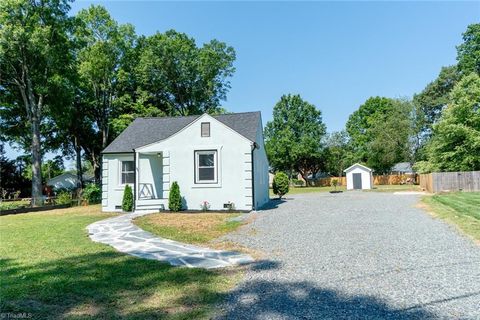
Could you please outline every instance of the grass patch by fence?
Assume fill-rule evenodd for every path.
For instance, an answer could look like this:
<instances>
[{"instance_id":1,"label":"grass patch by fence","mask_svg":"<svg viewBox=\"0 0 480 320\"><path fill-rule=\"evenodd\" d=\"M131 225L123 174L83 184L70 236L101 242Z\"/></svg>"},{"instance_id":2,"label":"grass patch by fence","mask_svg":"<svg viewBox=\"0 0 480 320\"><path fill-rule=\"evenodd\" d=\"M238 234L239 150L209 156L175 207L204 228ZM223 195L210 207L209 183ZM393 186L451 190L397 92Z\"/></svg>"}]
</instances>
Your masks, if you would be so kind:
<instances>
[{"instance_id":1,"label":"grass patch by fence","mask_svg":"<svg viewBox=\"0 0 480 320\"><path fill-rule=\"evenodd\" d=\"M210 318L215 305L236 282L240 275L235 271L209 271L201 269L177 268L155 261L136 258L117 252L109 246L93 242L89 239L85 228L88 224L115 215L100 212L100 205L55 210L43 213L32 213L4 216L0 217L0 262L2 271L0 275L0 310L4 313L26 313L31 319L62 319L66 318L83 319L197 319Z\"/></svg>"},{"instance_id":2,"label":"grass patch by fence","mask_svg":"<svg viewBox=\"0 0 480 320\"><path fill-rule=\"evenodd\" d=\"M20 200L16 201L0 201L0 211L4 211L9 210L26 207L29 207L30 205L30 201L28 200Z\"/></svg>"},{"instance_id":3,"label":"grass patch by fence","mask_svg":"<svg viewBox=\"0 0 480 320\"><path fill-rule=\"evenodd\" d=\"M445 220L450 223L454 224L464 232L478 241L480 241L480 192L454 192L456 193L438 194L425 197L421 200L433 214L438 217Z\"/></svg>"},{"instance_id":4,"label":"grass patch by fence","mask_svg":"<svg viewBox=\"0 0 480 320\"><path fill-rule=\"evenodd\" d=\"M369 190L364 190L362 191L384 192L407 191L419 191L419 187L416 185L375 185L373 189ZM291 195L309 193L325 192L329 192L335 190L335 188L331 186L323 187L293 187L291 186L286 196ZM346 186L337 186L336 190L346 191ZM270 188L270 197L273 198L278 197L273 194L273 190Z\"/></svg>"}]
</instances>

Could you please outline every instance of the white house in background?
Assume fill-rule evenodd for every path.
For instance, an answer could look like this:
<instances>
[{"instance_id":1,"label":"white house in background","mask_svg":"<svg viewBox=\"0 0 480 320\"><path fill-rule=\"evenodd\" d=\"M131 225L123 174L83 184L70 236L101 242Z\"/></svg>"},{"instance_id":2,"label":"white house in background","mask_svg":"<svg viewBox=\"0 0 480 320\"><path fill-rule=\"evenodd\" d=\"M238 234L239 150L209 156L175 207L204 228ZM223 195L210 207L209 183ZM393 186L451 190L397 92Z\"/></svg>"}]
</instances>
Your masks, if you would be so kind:
<instances>
[{"instance_id":1,"label":"white house in background","mask_svg":"<svg viewBox=\"0 0 480 320\"><path fill-rule=\"evenodd\" d=\"M344 170L346 174L347 186L347 190L360 189L371 189L373 186L373 178L372 169L357 163Z\"/></svg>"},{"instance_id":2,"label":"white house in background","mask_svg":"<svg viewBox=\"0 0 480 320\"><path fill-rule=\"evenodd\" d=\"M77 175L69 172L65 173L61 174L48 180L46 184L49 186L53 187L55 189L67 189L72 190L76 188L77 186ZM83 176L84 183L89 183L94 181L94 176L84 175Z\"/></svg>"},{"instance_id":3,"label":"white house in background","mask_svg":"<svg viewBox=\"0 0 480 320\"><path fill-rule=\"evenodd\" d=\"M411 163L407 162L402 162L395 164L391 169L391 174L415 174L415 172L412 167Z\"/></svg>"},{"instance_id":4,"label":"white house in background","mask_svg":"<svg viewBox=\"0 0 480 320\"><path fill-rule=\"evenodd\" d=\"M127 184L132 185L135 202L135 210L168 209L169 192L172 182L178 181L185 209L199 210L202 201L209 201L211 210L220 210L228 208L228 203L233 203L237 210L253 210L259 208L269 200L268 179L268 163L264 145L263 130L260 111L211 116L207 114L197 116L146 118L138 118L126 129L103 151L102 174L102 211L120 211L124 189Z\"/></svg>"}]
</instances>

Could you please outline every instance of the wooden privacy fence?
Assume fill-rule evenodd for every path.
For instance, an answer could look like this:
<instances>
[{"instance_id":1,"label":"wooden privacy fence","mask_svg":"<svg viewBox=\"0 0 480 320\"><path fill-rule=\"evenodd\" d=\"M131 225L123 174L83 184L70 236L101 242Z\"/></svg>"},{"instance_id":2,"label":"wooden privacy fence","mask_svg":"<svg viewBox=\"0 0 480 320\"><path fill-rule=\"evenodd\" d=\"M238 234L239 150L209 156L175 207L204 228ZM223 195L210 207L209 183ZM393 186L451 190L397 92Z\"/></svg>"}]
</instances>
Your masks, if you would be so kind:
<instances>
[{"instance_id":1,"label":"wooden privacy fence","mask_svg":"<svg viewBox=\"0 0 480 320\"><path fill-rule=\"evenodd\" d=\"M392 185L409 184L407 183L414 184L418 184L419 180L418 175L407 175L381 175L373 176L373 180L374 185ZM331 179L338 179L339 183L338 185L346 185L346 177L330 177L328 178L322 178L317 180L313 182L315 187L316 186L322 187L331 185Z\"/></svg>"},{"instance_id":2,"label":"wooden privacy fence","mask_svg":"<svg viewBox=\"0 0 480 320\"><path fill-rule=\"evenodd\" d=\"M480 191L480 171L467 171L465 172L440 172L420 175L420 187L428 192L433 193L444 191Z\"/></svg>"}]
</instances>

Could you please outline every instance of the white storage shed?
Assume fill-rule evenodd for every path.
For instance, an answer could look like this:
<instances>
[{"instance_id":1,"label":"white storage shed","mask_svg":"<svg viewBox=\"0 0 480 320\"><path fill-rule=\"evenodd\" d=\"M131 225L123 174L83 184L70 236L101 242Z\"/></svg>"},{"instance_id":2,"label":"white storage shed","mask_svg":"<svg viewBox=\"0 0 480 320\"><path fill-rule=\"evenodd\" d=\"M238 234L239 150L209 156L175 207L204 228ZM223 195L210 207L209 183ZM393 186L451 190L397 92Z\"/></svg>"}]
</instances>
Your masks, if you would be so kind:
<instances>
[{"instance_id":1,"label":"white storage shed","mask_svg":"<svg viewBox=\"0 0 480 320\"><path fill-rule=\"evenodd\" d=\"M344 170L346 174L347 186L347 190L366 189L372 189L373 185L373 178L372 169L358 163L357 163Z\"/></svg>"}]
</instances>

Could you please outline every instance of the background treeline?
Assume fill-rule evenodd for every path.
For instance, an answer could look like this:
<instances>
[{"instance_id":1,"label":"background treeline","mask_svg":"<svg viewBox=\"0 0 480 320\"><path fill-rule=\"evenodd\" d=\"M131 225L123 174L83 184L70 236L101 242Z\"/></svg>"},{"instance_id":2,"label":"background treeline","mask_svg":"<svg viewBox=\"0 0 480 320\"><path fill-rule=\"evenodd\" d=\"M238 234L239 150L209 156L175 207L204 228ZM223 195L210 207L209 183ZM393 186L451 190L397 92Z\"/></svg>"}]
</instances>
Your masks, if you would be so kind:
<instances>
[{"instance_id":1,"label":"background treeline","mask_svg":"<svg viewBox=\"0 0 480 320\"><path fill-rule=\"evenodd\" d=\"M33 203L41 201L42 177L47 179L41 157L48 151L60 152L65 157L76 159L77 178L82 181L83 162L93 169L97 182L101 179L101 152L136 116L169 116L225 112L219 106L230 87L229 79L234 73L235 50L221 41L213 40L200 46L188 35L172 30L147 37L136 35L133 25L117 23L103 6L92 6L73 16L69 15L69 0L1 0L0 5L0 139L17 145L30 155L22 160L31 168L30 173Z\"/></svg>"},{"instance_id":2,"label":"background treeline","mask_svg":"<svg viewBox=\"0 0 480 320\"><path fill-rule=\"evenodd\" d=\"M457 48L457 64L442 68L438 77L410 100L384 97L370 97L349 117L344 130L327 134L320 110L297 95L284 95L274 107L273 120L266 125L266 146L273 171L286 171L294 176L299 172L305 180L318 172L334 176L341 176L344 169L356 162L360 162L374 169L377 174L389 173L394 165L399 162L410 162L419 173L438 171L463 171L480 170L480 24L471 24L463 35L463 41Z\"/></svg>"}]
</instances>

